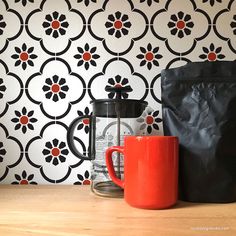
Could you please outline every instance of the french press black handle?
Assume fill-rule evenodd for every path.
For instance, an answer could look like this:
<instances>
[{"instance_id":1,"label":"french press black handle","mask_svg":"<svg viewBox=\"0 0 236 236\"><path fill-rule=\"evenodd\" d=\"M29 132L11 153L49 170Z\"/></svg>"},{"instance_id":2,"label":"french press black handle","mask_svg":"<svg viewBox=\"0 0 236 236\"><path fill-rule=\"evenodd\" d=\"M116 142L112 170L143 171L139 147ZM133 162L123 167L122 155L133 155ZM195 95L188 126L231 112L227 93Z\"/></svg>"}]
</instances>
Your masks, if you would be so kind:
<instances>
[{"instance_id":1,"label":"french press black handle","mask_svg":"<svg viewBox=\"0 0 236 236\"><path fill-rule=\"evenodd\" d=\"M77 117L77 118L72 121L72 122L69 126L67 133L67 141L69 148L74 155L82 160L92 160L92 158L88 156L86 156L79 152L75 145L74 138L74 133L76 126L77 128L78 123L82 121L84 118L88 118L89 120L90 128L91 126L92 120L92 116L88 115L84 115L84 116ZM89 153L91 153L91 131L89 131Z\"/></svg>"}]
</instances>

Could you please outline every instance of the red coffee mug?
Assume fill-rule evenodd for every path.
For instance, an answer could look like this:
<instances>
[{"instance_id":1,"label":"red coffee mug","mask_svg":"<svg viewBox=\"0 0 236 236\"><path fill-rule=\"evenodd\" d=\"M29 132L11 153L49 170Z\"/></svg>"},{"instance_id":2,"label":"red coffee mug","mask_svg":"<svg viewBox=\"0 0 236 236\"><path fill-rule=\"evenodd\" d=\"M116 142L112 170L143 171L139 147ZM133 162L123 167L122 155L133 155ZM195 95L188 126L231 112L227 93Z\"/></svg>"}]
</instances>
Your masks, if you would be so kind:
<instances>
[{"instance_id":1,"label":"red coffee mug","mask_svg":"<svg viewBox=\"0 0 236 236\"><path fill-rule=\"evenodd\" d=\"M124 146L113 146L107 149L106 154L106 162L109 174L114 183L123 188L124 188L124 198L129 205L140 208L153 209L160 209L172 207L177 202L178 188L178 138L173 136L126 136L124 139ZM114 169L112 158L112 153L116 151L122 153L124 156L124 180L117 178Z\"/></svg>"}]
</instances>

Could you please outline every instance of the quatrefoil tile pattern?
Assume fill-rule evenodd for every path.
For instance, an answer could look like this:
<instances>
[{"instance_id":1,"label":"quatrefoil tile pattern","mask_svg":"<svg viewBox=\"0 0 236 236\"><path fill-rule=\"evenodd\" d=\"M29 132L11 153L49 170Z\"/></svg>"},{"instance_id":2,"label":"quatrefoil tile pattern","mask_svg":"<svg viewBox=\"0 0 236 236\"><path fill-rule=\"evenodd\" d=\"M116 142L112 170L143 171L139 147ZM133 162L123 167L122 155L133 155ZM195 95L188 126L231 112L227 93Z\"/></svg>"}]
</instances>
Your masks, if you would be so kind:
<instances>
[{"instance_id":1,"label":"quatrefoil tile pattern","mask_svg":"<svg viewBox=\"0 0 236 236\"><path fill-rule=\"evenodd\" d=\"M152 108L151 112L143 113L139 120L142 130L146 130L149 135L163 135L162 124L160 74L162 69L177 67L192 61L236 60L236 0L118 0L0 0L0 162L0 184L90 184L90 161L82 161L73 155L69 148L66 138L68 126L78 116L89 115L92 111L90 100L115 97L114 92L106 92L105 89L119 86L127 88L127 92L122 94L122 99L135 99L146 100ZM88 154L89 124L88 119L84 119L77 127L75 140L78 147L83 154Z\"/></svg>"}]
</instances>

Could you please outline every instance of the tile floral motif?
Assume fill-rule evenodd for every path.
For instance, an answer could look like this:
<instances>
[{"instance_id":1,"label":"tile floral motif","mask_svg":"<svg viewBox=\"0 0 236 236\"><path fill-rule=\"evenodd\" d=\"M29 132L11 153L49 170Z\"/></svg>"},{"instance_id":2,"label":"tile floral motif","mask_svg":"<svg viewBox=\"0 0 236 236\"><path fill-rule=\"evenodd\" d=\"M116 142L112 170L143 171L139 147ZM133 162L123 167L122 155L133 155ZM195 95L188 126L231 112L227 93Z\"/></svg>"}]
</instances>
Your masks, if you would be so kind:
<instances>
[{"instance_id":1,"label":"tile floral motif","mask_svg":"<svg viewBox=\"0 0 236 236\"><path fill-rule=\"evenodd\" d=\"M141 54L138 54L137 57L139 59L141 59L140 66L144 66L147 65L147 67L150 71L152 67L152 65L159 66L159 64L158 60L162 58L163 56L160 54L158 54L159 48L160 47L154 47L154 49L150 43L147 45L147 49L143 47L140 47Z\"/></svg>"},{"instance_id":2,"label":"tile floral motif","mask_svg":"<svg viewBox=\"0 0 236 236\"><path fill-rule=\"evenodd\" d=\"M89 132L89 122L90 124L89 116L91 112L90 112L88 107L87 106L84 110L84 112L83 112L79 110L77 112L78 116L85 116L81 123L78 125L77 130L80 130L84 128L85 133L88 134Z\"/></svg>"},{"instance_id":3,"label":"tile floral motif","mask_svg":"<svg viewBox=\"0 0 236 236\"><path fill-rule=\"evenodd\" d=\"M57 38L60 36L58 35L65 35L66 33L66 28L68 28L69 24L66 20L66 16L64 14L58 15L60 14L56 11L55 10L52 14L48 14L45 16L45 20L42 25L45 29L45 33L48 35L52 35L52 37Z\"/></svg>"},{"instance_id":4,"label":"tile floral motif","mask_svg":"<svg viewBox=\"0 0 236 236\"><path fill-rule=\"evenodd\" d=\"M91 35L96 39L102 42L104 47L107 51L113 55L117 55L118 52L120 56L128 53L132 49L133 45L136 40L140 40L146 33L148 29L148 20L145 14L141 10L135 9L133 4L131 1L121 0L118 6L116 0L111 0L109 1L105 1L102 8L94 12L91 16L88 21L88 29ZM111 10L113 4L117 6L116 10Z\"/></svg>"},{"instance_id":5,"label":"tile floral motif","mask_svg":"<svg viewBox=\"0 0 236 236\"><path fill-rule=\"evenodd\" d=\"M15 47L16 54L13 54L11 57L11 58L16 59L15 66L17 66L21 65L23 70L25 70L27 67L27 65L32 66L34 66L34 64L32 60L36 59L38 57L37 55L32 53L34 51L34 47L29 47L27 50L27 47L25 43L24 42L21 48L17 47Z\"/></svg>"},{"instance_id":6,"label":"tile floral motif","mask_svg":"<svg viewBox=\"0 0 236 236\"><path fill-rule=\"evenodd\" d=\"M87 169L84 173L84 175L78 174L77 177L79 180L80 181L75 182L74 185L89 185L91 184L90 175L89 171Z\"/></svg>"},{"instance_id":7,"label":"tile floral motif","mask_svg":"<svg viewBox=\"0 0 236 236\"><path fill-rule=\"evenodd\" d=\"M66 147L66 143L61 141L60 143L59 140L55 138L51 141L46 142L45 147L42 152L45 157L46 162L52 163L54 165L58 165L60 161L61 163L66 161L66 156L67 156L69 152L67 148L64 147Z\"/></svg>"},{"instance_id":8,"label":"tile floral motif","mask_svg":"<svg viewBox=\"0 0 236 236\"><path fill-rule=\"evenodd\" d=\"M191 17L189 14L185 14L181 11L176 14L172 14L169 21L168 26L171 30L171 34L173 35L177 35L179 38L183 38L186 35L190 35L191 33L191 28L193 28L194 24L192 20L191 22Z\"/></svg>"},{"instance_id":9,"label":"tile floral motif","mask_svg":"<svg viewBox=\"0 0 236 236\"><path fill-rule=\"evenodd\" d=\"M159 128L158 123L162 122L162 119L157 116L159 116L159 112L158 110L156 111L152 111L144 112L141 117L137 119L137 122L141 123L140 128L140 130L146 130L148 134L151 134L153 130L153 129L158 130L159 130Z\"/></svg>"},{"instance_id":10,"label":"tile floral motif","mask_svg":"<svg viewBox=\"0 0 236 236\"><path fill-rule=\"evenodd\" d=\"M108 15L108 20L105 24L106 28L108 29L108 33L109 35L113 35L117 38L123 37L121 36L124 35L128 35L128 30L132 25L127 14L122 14L121 12L117 11L114 15L112 14Z\"/></svg>"},{"instance_id":11,"label":"tile floral motif","mask_svg":"<svg viewBox=\"0 0 236 236\"><path fill-rule=\"evenodd\" d=\"M26 159L32 167L37 168L40 172L42 176L47 182L52 183L60 183L66 180L70 174L73 168L75 168L82 164L83 161L74 156L69 150L66 141L67 131L68 127L64 123L57 121L53 121L46 124L42 129L39 136L34 137L30 140L26 146ZM38 151L37 155L35 155L35 147ZM80 143L76 141L76 145L80 145ZM54 131L57 130L57 132Z\"/></svg>"},{"instance_id":12,"label":"tile floral motif","mask_svg":"<svg viewBox=\"0 0 236 236\"><path fill-rule=\"evenodd\" d=\"M61 118L67 115L73 105L77 103L82 100L85 95L86 90L86 86L84 81L82 77L78 74L72 72L70 67L68 63L62 59L53 60L53 58L47 60L40 69L40 71L34 74L27 80L26 85L26 94L30 100L34 103L39 105L41 110L46 117L53 118ZM55 67L57 69L55 72Z\"/></svg>"},{"instance_id":13,"label":"tile floral motif","mask_svg":"<svg viewBox=\"0 0 236 236\"><path fill-rule=\"evenodd\" d=\"M85 30L86 22L84 17L82 13L78 10L71 7L70 1L66 0L57 0L57 11L52 3L50 1L42 1L40 8L35 10L30 13L26 19L25 27L28 34L33 40L39 41L42 48L45 52L51 55L55 56L55 54L60 55L65 53L70 47L71 43L79 38L84 34Z\"/></svg>"},{"instance_id":14,"label":"tile floral motif","mask_svg":"<svg viewBox=\"0 0 236 236\"><path fill-rule=\"evenodd\" d=\"M92 47L91 49L88 43L86 43L84 47L85 48L79 47L77 47L79 54L74 55L74 58L79 59L77 66L82 66L84 64L85 69L88 70L90 65L95 66L97 66L96 59L100 58L100 55L96 54L97 47Z\"/></svg>"},{"instance_id":15,"label":"tile floral motif","mask_svg":"<svg viewBox=\"0 0 236 236\"><path fill-rule=\"evenodd\" d=\"M48 99L52 99L55 102L59 101L59 99L63 99L66 97L66 93L67 93L69 89L68 85L66 85L66 81L65 78L59 78L59 76L57 75L53 75L52 78L48 78L45 80L45 84L42 88L42 89L45 93L45 97Z\"/></svg>"},{"instance_id":16,"label":"tile floral motif","mask_svg":"<svg viewBox=\"0 0 236 236\"><path fill-rule=\"evenodd\" d=\"M29 185L27 184L37 185L37 182L33 181L32 181L34 177L34 174L27 175L26 171L24 169L21 175L17 174L15 174L15 179L18 180L13 182L10 184L21 185Z\"/></svg>"},{"instance_id":17,"label":"tile floral motif","mask_svg":"<svg viewBox=\"0 0 236 236\"><path fill-rule=\"evenodd\" d=\"M151 19L151 30L155 37L156 37L160 40L164 41L169 51L178 56L184 56L188 54L193 51L196 46L197 42L205 38L209 33L211 28L210 26L211 22L207 13L203 10L197 8L196 4L192 1L185 1L185 5L183 9L180 4L177 3L178 0L167 1L165 8L164 8L156 12ZM173 12L178 12L174 14ZM178 6L178 8L175 7Z\"/></svg>"},{"instance_id":18,"label":"tile floral motif","mask_svg":"<svg viewBox=\"0 0 236 236\"><path fill-rule=\"evenodd\" d=\"M27 129L34 130L34 127L32 123L34 123L38 121L36 118L32 117L34 113L34 111L32 110L28 112L27 111L27 110L24 106L22 109L22 112L15 110L15 113L16 117L10 120L15 123L16 123L15 128L15 130L21 129L24 134L27 132Z\"/></svg>"},{"instance_id":19,"label":"tile floral motif","mask_svg":"<svg viewBox=\"0 0 236 236\"><path fill-rule=\"evenodd\" d=\"M125 91L121 93L121 97L125 99L127 99L129 95L129 93L133 91L133 90L129 84L129 80L127 78L123 78L119 75L117 75L113 78L109 78L108 81L108 83L105 88L106 92L109 88L114 88L112 87L119 88L123 88L124 90ZM113 98L115 98L115 91L114 93L113 91L108 93L108 97L112 99Z\"/></svg>"},{"instance_id":20,"label":"tile floral motif","mask_svg":"<svg viewBox=\"0 0 236 236\"><path fill-rule=\"evenodd\" d=\"M199 56L199 58L204 59L206 61L212 61L221 60L225 58L225 55L224 55L220 53L222 49L222 47L217 47L217 49L213 43L211 43L209 47L210 48L204 47L202 47L204 53Z\"/></svg>"},{"instance_id":21,"label":"tile floral motif","mask_svg":"<svg viewBox=\"0 0 236 236\"><path fill-rule=\"evenodd\" d=\"M132 99L137 99L144 100L148 93L148 88L149 86L146 78L139 73L134 71L134 69L130 62L123 58L119 58L117 61L117 58L113 58L106 63L102 71L94 75L90 80L88 84L88 94L92 100L96 99L100 99L104 98L104 92L101 94L101 90L104 91L110 86L122 86L127 89L133 91L129 91L129 94L122 94L123 98L128 97ZM115 94L109 92L107 96L111 98ZM98 86L100 90L97 90Z\"/></svg>"}]
</instances>

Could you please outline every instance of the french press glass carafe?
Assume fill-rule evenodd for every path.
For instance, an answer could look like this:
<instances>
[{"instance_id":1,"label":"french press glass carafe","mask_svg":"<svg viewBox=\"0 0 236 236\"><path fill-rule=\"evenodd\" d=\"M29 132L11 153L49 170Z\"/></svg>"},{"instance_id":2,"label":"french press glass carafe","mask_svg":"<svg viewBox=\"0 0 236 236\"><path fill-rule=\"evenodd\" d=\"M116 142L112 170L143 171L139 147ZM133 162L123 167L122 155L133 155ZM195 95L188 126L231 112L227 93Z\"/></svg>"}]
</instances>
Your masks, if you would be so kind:
<instances>
[{"instance_id":1,"label":"french press glass carafe","mask_svg":"<svg viewBox=\"0 0 236 236\"><path fill-rule=\"evenodd\" d=\"M91 175L92 182L91 187L92 191L98 195L110 197L119 197L123 196L123 189L112 182L108 174L105 159L105 152L108 147L118 145L122 145L123 143L124 136L129 135L140 135L140 128L136 119L141 116L148 104L147 102L139 100L129 99L121 99L123 93L127 92L127 89L121 87L115 88L107 88L106 91L116 93L116 99L100 99L91 101L93 109L92 115L88 116L82 116L78 117L70 124L67 135L68 146L74 155L83 160L91 160L92 164ZM76 147L74 141L74 132L77 125L85 118L89 118L90 122L89 145L88 156L81 154ZM119 153L113 153L113 162L117 177L123 179L123 156Z\"/></svg>"}]
</instances>

